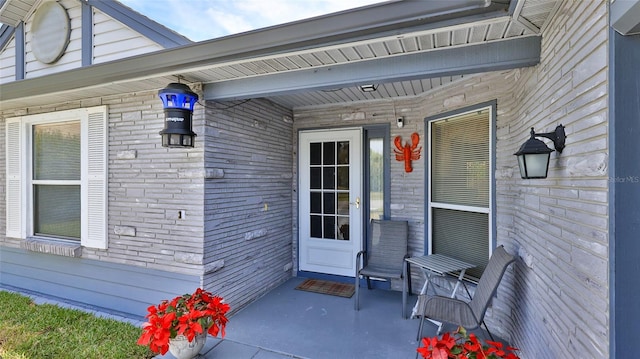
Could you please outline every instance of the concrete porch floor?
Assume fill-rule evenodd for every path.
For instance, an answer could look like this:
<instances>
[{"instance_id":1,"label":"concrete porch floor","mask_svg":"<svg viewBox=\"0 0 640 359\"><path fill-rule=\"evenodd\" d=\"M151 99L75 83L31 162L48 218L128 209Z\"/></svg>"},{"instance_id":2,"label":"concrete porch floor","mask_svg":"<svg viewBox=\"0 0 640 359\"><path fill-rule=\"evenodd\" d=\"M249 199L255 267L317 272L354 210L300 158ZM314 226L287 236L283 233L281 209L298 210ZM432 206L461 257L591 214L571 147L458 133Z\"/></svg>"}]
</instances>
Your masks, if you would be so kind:
<instances>
[{"instance_id":1,"label":"concrete porch floor","mask_svg":"<svg viewBox=\"0 0 640 359\"><path fill-rule=\"evenodd\" d=\"M365 358L369 359L386 358L415 358L419 343L416 339L419 319L403 319L401 314L402 296L400 292L377 289L367 291L366 286L361 288L360 311L354 311L354 298L345 298L296 290L294 289L305 278L292 278L229 318L224 340L209 336L205 347L201 352L200 359L275 359L293 358L330 359ZM435 336L437 326L426 321L423 336ZM157 358L174 358L168 353ZM410 297L409 303L415 303L416 295ZM444 330L456 330L453 326ZM411 304L406 311L411 312Z\"/></svg>"}]
</instances>

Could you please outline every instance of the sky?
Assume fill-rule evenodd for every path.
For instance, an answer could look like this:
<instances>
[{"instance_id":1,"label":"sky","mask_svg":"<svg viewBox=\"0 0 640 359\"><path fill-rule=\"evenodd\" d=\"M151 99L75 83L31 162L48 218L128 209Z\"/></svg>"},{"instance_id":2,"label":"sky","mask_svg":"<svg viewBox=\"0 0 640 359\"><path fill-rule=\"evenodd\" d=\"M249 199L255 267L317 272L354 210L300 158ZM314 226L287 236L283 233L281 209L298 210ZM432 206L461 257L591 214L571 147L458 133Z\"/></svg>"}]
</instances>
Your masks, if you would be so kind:
<instances>
[{"instance_id":1,"label":"sky","mask_svg":"<svg viewBox=\"0 0 640 359\"><path fill-rule=\"evenodd\" d=\"M118 0L123 4L194 41L200 41L224 36L321 15L376 3L383 2L382 0L187 0Z\"/></svg>"}]
</instances>

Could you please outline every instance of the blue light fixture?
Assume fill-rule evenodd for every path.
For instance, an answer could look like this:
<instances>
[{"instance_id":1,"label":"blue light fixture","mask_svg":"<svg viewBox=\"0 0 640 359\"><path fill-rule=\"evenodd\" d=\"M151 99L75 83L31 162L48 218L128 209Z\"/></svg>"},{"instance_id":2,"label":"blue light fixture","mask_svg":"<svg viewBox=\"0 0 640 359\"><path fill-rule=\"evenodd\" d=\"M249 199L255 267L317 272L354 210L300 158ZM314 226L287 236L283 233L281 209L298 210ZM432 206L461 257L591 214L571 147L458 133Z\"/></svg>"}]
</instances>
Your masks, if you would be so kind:
<instances>
[{"instance_id":1,"label":"blue light fixture","mask_svg":"<svg viewBox=\"0 0 640 359\"><path fill-rule=\"evenodd\" d=\"M162 147L193 147L196 133L192 131L192 117L194 106L198 99L198 95L192 91L187 85L179 83L171 83L164 88L158 91L158 95L163 103L165 118L165 122L164 129L159 133L162 137Z\"/></svg>"}]
</instances>

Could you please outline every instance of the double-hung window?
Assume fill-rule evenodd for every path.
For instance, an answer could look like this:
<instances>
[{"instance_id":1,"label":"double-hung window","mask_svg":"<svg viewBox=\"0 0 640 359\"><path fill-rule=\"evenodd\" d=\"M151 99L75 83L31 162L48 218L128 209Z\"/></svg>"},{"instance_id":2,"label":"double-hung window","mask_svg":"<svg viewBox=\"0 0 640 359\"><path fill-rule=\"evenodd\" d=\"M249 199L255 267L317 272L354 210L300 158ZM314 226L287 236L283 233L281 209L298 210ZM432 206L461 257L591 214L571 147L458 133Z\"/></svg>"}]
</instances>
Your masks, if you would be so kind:
<instances>
[{"instance_id":1,"label":"double-hung window","mask_svg":"<svg viewBox=\"0 0 640 359\"><path fill-rule=\"evenodd\" d=\"M95 107L11 118L6 120L6 141L7 205L6 236L14 238L55 240L80 244L85 247L106 248L107 244L106 217L107 193L107 143L106 106Z\"/></svg>"},{"instance_id":2,"label":"double-hung window","mask_svg":"<svg viewBox=\"0 0 640 359\"><path fill-rule=\"evenodd\" d=\"M469 276L479 278L487 264L491 254L493 231L492 216L492 184L493 180L491 143L492 133L491 127L494 107L490 106L451 116L435 118L427 121L431 145L429 151L430 161L428 187L429 198L428 205L428 213L430 253L438 253L452 256L476 265L474 269L466 270Z\"/></svg>"}]
</instances>

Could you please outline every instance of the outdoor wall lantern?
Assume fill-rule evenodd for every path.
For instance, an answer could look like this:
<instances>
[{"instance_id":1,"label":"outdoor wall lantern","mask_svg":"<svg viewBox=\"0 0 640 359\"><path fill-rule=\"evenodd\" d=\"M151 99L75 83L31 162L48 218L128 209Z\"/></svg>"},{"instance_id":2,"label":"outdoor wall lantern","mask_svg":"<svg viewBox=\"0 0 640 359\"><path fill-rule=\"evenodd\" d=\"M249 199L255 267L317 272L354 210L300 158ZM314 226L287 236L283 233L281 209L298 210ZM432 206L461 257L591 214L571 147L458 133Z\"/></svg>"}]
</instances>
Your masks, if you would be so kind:
<instances>
[{"instance_id":1,"label":"outdoor wall lantern","mask_svg":"<svg viewBox=\"0 0 640 359\"><path fill-rule=\"evenodd\" d=\"M513 154L517 156L520 172L522 179L535 179L547 177L550 155L554 150L550 149L544 142L534 137L544 137L552 140L557 151L561 154L565 144L566 137L563 124L559 124L556 128L554 132L544 133L535 133L533 126L531 129L531 137L520 147L519 151Z\"/></svg>"},{"instance_id":2,"label":"outdoor wall lantern","mask_svg":"<svg viewBox=\"0 0 640 359\"><path fill-rule=\"evenodd\" d=\"M198 99L198 95L192 91L187 85L179 83L171 83L164 88L158 91L158 95L163 103L165 118L164 129L159 133L162 137L162 147L193 147L196 134L192 130L192 117L194 105Z\"/></svg>"}]
</instances>

